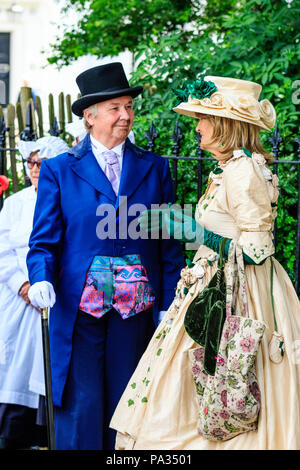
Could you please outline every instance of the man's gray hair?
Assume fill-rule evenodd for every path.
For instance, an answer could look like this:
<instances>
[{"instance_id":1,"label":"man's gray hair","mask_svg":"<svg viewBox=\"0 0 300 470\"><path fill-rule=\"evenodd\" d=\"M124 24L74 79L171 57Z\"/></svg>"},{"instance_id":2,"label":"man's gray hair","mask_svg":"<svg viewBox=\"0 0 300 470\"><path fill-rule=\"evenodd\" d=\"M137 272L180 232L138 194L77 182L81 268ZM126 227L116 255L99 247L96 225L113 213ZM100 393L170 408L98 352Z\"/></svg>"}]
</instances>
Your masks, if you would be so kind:
<instances>
[{"instance_id":1,"label":"man's gray hair","mask_svg":"<svg viewBox=\"0 0 300 470\"><path fill-rule=\"evenodd\" d=\"M91 114L92 114L93 117L96 117L98 113L98 103L97 103L95 104L94 104L85 109L84 111L86 111ZM88 133L90 133L92 127L88 122L84 116L83 122L85 127L85 128Z\"/></svg>"}]
</instances>

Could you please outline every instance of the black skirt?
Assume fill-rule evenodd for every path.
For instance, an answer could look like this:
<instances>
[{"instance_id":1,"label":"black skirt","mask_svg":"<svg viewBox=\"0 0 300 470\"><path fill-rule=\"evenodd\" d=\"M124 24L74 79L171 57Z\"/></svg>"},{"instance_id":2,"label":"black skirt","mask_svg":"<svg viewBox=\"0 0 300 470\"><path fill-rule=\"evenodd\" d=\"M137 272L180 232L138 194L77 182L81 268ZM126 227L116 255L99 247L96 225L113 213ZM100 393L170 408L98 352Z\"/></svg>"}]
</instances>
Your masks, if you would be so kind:
<instances>
[{"instance_id":1,"label":"black skirt","mask_svg":"<svg viewBox=\"0 0 300 470\"><path fill-rule=\"evenodd\" d=\"M39 446L45 446L47 443L47 437L45 417L45 404L44 397L40 397L38 409L34 409L21 405L1 403L0 406L0 439L3 439L16 442L20 447L26 447L38 445Z\"/></svg>"}]
</instances>

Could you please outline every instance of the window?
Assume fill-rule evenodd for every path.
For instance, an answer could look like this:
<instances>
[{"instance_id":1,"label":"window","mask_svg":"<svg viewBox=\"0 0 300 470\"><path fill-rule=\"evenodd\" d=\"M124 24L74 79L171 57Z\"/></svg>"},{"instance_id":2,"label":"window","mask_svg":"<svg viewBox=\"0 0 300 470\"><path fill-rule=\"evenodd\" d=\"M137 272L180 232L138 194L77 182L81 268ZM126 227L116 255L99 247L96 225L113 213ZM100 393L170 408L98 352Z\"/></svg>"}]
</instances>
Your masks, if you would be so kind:
<instances>
[{"instance_id":1,"label":"window","mask_svg":"<svg viewBox=\"0 0 300 470\"><path fill-rule=\"evenodd\" d=\"M8 103L9 97L9 79L10 71L9 73L10 61L10 33L4 33L0 32L0 105L5 107Z\"/></svg>"}]
</instances>

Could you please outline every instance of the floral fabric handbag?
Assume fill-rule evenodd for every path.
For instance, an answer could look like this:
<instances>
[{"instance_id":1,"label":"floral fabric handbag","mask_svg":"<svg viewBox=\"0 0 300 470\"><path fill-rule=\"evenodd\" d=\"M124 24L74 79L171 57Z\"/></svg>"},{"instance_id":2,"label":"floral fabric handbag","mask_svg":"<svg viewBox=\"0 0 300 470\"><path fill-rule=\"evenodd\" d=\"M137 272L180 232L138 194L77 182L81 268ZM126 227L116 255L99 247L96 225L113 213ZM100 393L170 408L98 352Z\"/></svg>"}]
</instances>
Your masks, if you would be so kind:
<instances>
[{"instance_id":1,"label":"floral fabric handbag","mask_svg":"<svg viewBox=\"0 0 300 470\"><path fill-rule=\"evenodd\" d=\"M231 241L228 259L230 267L226 289L227 293L226 302L226 316L221 335L214 374L208 373L204 365L205 347L201 346L188 352L192 363L192 373L196 387L199 406L198 433L210 440L228 440L244 432L256 430L260 408L260 392L256 375L256 358L260 343L266 327L262 322L248 318L245 275L244 270L242 248ZM233 299L238 284L239 280L244 316L233 314ZM237 260L237 267L235 263L235 255Z\"/></svg>"}]
</instances>

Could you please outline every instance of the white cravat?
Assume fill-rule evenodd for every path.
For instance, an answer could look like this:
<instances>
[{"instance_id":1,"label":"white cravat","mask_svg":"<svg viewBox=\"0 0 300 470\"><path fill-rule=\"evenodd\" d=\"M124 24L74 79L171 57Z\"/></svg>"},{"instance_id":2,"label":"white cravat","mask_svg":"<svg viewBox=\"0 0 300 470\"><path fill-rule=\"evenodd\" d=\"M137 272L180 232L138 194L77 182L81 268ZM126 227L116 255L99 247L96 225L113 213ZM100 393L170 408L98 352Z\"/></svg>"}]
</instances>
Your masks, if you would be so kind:
<instances>
[{"instance_id":1,"label":"white cravat","mask_svg":"<svg viewBox=\"0 0 300 470\"><path fill-rule=\"evenodd\" d=\"M92 150L95 157L102 170L105 171L105 167L106 163L104 158L102 154L110 150L117 154L120 170L122 170L122 166L124 149L124 145L125 141L115 147L111 149L107 149L102 143L97 140L90 134L90 137L92 146Z\"/></svg>"}]
</instances>

